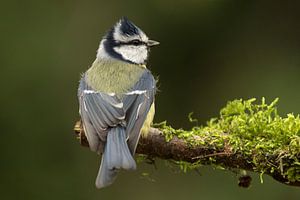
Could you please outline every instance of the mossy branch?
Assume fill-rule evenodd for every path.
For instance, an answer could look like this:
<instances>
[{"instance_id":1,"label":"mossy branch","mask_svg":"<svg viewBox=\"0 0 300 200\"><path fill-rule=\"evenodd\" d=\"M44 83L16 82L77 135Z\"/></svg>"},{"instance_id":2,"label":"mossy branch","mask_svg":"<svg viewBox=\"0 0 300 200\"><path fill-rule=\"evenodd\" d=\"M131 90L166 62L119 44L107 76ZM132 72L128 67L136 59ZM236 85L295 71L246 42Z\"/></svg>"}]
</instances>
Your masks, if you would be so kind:
<instances>
[{"instance_id":1,"label":"mossy branch","mask_svg":"<svg viewBox=\"0 0 300 200\"><path fill-rule=\"evenodd\" d=\"M174 161L185 171L189 169L194 169L202 165L216 165L223 168L230 169L238 169L247 170L270 175L276 180L282 183L293 186L300 186L300 117L289 114L283 118L278 115L276 106L278 99L267 105L263 97L261 104L254 104L255 99L245 100L236 100L227 103L226 107L221 110L219 118L211 119L206 126L200 127L197 126L188 131L181 129L175 129L165 123L156 124L150 131L148 135L140 139L136 153L146 155L152 158L156 157ZM89 146L79 120L76 124L74 129L83 146ZM190 118L192 122L195 120Z\"/></svg>"}]
</instances>

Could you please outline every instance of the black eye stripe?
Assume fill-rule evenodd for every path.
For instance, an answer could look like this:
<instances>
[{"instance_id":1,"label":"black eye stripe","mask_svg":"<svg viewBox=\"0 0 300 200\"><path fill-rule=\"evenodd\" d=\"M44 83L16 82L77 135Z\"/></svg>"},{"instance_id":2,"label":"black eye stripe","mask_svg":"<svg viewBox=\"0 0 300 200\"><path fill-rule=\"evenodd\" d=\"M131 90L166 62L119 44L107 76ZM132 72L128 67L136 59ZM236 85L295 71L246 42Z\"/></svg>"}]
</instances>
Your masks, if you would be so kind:
<instances>
[{"instance_id":1,"label":"black eye stripe","mask_svg":"<svg viewBox=\"0 0 300 200\"><path fill-rule=\"evenodd\" d=\"M130 45L138 46L141 45L148 45L144 42L139 40L132 40L128 42L119 42L118 41L117 46Z\"/></svg>"}]
</instances>

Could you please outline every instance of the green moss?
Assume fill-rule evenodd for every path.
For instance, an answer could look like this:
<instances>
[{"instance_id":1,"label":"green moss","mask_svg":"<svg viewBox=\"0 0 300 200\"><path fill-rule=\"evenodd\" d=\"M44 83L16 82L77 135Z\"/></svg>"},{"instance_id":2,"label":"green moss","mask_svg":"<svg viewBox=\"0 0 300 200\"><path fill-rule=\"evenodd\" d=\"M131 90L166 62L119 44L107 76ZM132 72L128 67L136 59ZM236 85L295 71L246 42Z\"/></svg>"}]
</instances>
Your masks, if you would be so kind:
<instances>
[{"instance_id":1,"label":"green moss","mask_svg":"<svg viewBox=\"0 0 300 200\"><path fill-rule=\"evenodd\" d=\"M183 139L190 145L202 145L219 149L224 149L225 140L230 145L231 151L236 152L248 158L253 166L253 170L262 173L280 173L291 182L300 181L300 163L298 159L300 156L300 120L299 115L289 114L284 117L278 116L276 104L277 106L278 98L269 104L266 103L263 97L260 103L256 103L256 99L243 100L241 99L228 102L226 106L221 109L219 118L214 118L208 121L206 126L201 127L197 126L193 127L189 132L182 129L174 129L165 122L155 125L162 130L165 135L167 141L171 140L173 136ZM197 165L201 165L201 160L199 163L193 164L182 162L177 163L183 170L194 169ZM214 164L214 158L211 156L211 163ZM196 121L189 115L190 121Z\"/></svg>"}]
</instances>

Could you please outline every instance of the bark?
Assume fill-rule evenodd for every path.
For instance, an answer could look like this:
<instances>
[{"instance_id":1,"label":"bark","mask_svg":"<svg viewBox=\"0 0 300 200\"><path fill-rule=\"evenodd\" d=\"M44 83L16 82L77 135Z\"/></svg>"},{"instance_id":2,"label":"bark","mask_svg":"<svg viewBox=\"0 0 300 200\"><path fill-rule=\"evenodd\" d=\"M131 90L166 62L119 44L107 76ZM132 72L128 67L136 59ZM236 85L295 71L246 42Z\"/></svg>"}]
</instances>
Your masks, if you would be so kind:
<instances>
[{"instance_id":1,"label":"bark","mask_svg":"<svg viewBox=\"0 0 300 200\"><path fill-rule=\"evenodd\" d=\"M148 156L152 158L159 158L169 160L181 161L185 161L190 163L194 163L200 161L202 165L209 165L212 163L210 158L214 158L214 164L218 164L227 169L238 169L252 171L257 172L251 161L252 157L244 157L241 153L237 152L232 152L229 144L224 143L225 148L220 149L220 148L214 146L196 145L190 145L185 141L174 136L170 141L166 141L164 134L160 130L155 128L151 128L150 131L146 137L141 137L136 151L137 154L143 154ZM79 140L81 145L88 147L88 142L83 129L79 120L75 125L74 130ZM296 186L300 187L300 182L289 182L281 173L275 172L271 173L266 172L264 173L272 176L276 180L284 184L292 186ZM246 176L243 180L247 179L251 181L250 177ZM197 136L194 137L197 139Z\"/></svg>"}]
</instances>

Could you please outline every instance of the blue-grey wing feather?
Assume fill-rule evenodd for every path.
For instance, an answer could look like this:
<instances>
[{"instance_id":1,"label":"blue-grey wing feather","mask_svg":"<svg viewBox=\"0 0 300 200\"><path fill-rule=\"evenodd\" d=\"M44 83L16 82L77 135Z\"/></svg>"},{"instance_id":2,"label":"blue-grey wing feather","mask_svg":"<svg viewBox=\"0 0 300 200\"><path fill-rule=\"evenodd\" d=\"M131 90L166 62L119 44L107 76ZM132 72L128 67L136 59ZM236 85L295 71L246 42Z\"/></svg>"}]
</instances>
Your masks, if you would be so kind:
<instances>
[{"instance_id":1,"label":"blue-grey wing feather","mask_svg":"<svg viewBox=\"0 0 300 200\"><path fill-rule=\"evenodd\" d=\"M128 145L130 150L132 154L134 154L137 146L140 135L140 132L151 106L154 101L154 97L156 88L156 82L153 76L149 70L145 70L145 71L139 80L134 86L131 91L126 94L123 101L126 114L126 123L127 121L126 131L128 135Z\"/></svg>"},{"instance_id":2,"label":"blue-grey wing feather","mask_svg":"<svg viewBox=\"0 0 300 200\"><path fill-rule=\"evenodd\" d=\"M87 83L84 75L81 80L78 92L79 102L80 100L80 112L83 122L84 126L86 126L86 132L88 141L92 150L94 151L98 150L96 146L106 141L107 132L109 127L113 127L125 123L125 114L123 104L119 98L112 94L108 94L96 91L91 88Z\"/></svg>"},{"instance_id":3,"label":"blue-grey wing feather","mask_svg":"<svg viewBox=\"0 0 300 200\"><path fill-rule=\"evenodd\" d=\"M84 106L82 98L79 99L80 105L80 112L81 118L83 122L83 128L86 134L87 138L89 142L90 149L93 151L98 151L100 146L100 141L98 137L97 131L96 130L91 122L90 118L84 110L85 109Z\"/></svg>"}]
</instances>

